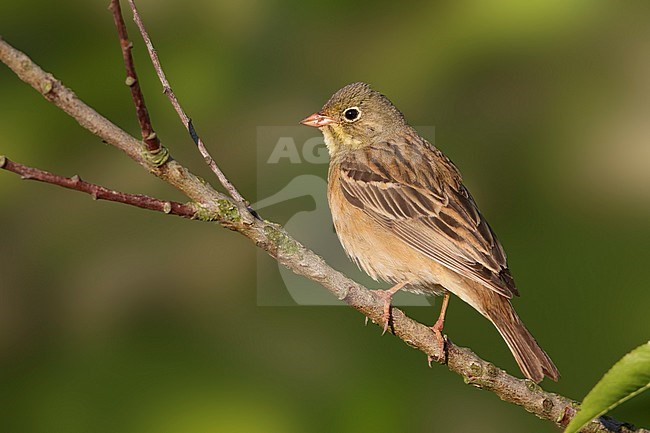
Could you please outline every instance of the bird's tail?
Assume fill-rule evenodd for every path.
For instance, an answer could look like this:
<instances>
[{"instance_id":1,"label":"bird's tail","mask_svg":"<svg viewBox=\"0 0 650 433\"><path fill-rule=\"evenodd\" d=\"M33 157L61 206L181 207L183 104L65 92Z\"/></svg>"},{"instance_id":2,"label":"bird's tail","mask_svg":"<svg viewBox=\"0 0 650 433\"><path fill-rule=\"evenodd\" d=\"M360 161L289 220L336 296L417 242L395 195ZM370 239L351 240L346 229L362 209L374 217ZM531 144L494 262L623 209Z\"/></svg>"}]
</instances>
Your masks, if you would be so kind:
<instances>
[{"instance_id":1,"label":"bird's tail","mask_svg":"<svg viewBox=\"0 0 650 433\"><path fill-rule=\"evenodd\" d=\"M484 314L495 326L505 341L524 375L535 382L540 382L546 375L556 382L559 378L559 372L550 358L539 345L518 317L509 300L495 293Z\"/></svg>"}]
</instances>

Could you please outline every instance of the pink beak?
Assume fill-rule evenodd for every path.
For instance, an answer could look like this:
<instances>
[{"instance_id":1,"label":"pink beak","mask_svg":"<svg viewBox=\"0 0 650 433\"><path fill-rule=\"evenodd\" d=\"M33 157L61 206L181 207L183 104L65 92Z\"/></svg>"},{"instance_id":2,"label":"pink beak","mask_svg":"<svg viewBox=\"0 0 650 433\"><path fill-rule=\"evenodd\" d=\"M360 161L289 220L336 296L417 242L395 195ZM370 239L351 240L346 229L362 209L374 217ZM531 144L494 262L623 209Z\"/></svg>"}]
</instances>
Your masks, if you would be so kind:
<instances>
[{"instance_id":1,"label":"pink beak","mask_svg":"<svg viewBox=\"0 0 650 433\"><path fill-rule=\"evenodd\" d=\"M301 124L318 128L328 125L335 122L331 117L324 115L320 113L315 113L311 115L300 121Z\"/></svg>"}]
</instances>

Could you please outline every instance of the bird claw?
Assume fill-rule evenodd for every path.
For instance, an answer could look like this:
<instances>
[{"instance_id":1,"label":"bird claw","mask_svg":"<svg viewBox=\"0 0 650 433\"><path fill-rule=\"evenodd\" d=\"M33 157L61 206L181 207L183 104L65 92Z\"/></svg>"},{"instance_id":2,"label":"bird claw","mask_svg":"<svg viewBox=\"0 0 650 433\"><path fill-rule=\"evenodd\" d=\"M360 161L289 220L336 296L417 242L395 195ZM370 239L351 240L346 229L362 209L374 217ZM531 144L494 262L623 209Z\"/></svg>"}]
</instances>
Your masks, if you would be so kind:
<instances>
[{"instance_id":1,"label":"bird claw","mask_svg":"<svg viewBox=\"0 0 650 433\"><path fill-rule=\"evenodd\" d=\"M389 308L389 312L382 315L382 320L384 323L384 325L382 329L382 336L386 333L389 327L390 323L390 310Z\"/></svg>"},{"instance_id":2,"label":"bird claw","mask_svg":"<svg viewBox=\"0 0 650 433\"><path fill-rule=\"evenodd\" d=\"M385 291L381 291L378 293L383 299L384 303L383 308L382 321L384 324L382 334L383 336L387 331L391 321L391 307L392 309L391 302L392 294Z\"/></svg>"},{"instance_id":3,"label":"bird claw","mask_svg":"<svg viewBox=\"0 0 650 433\"><path fill-rule=\"evenodd\" d=\"M436 337L438 344L438 352L440 353L440 357L436 360L437 362L446 363L448 355L446 348L446 336L442 334L442 331L444 326L445 314L446 310L449 300L449 293L445 292L440 314L438 318L432 327L430 327ZM429 367L431 367L431 362L433 358L430 354L428 358Z\"/></svg>"},{"instance_id":4,"label":"bird claw","mask_svg":"<svg viewBox=\"0 0 650 433\"><path fill-rule=\"evenodd\" d=\"M389 289L385 290L376 290L375 292L379 297L383 299L384 303L383 307L382 322L384 323L382 335L384 335L388 329L391 321L391 312L392 306L391 304L392 296L398 291L409 283L405 281L395 285Z\"/></svg>"},{"instance_id":5,"label":"bird claw","mask_svg":"<svg viewBox=\"0 0 650 433\"><path fill-rule=\"evenodd\" d=\"M435 325L430 328L433 332L436 337L438 344L438 352L440 356L436 358L431 355L428 355L427 359L429 367L431 367L431 362L435 361L439 363L446 363L448 355L447 350L447 339L446 335L442 334L441 329L437 321Z\"/></svg>"}]
</instances>

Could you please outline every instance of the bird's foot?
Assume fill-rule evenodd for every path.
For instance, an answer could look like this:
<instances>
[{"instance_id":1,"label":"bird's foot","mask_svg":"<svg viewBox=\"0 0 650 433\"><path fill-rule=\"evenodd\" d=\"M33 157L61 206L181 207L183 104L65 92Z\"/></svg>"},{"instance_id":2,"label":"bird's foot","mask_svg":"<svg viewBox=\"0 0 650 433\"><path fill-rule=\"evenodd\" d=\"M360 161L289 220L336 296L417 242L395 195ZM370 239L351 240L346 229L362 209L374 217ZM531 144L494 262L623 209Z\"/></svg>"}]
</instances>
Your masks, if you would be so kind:
<instances>
[{"instance_id":1,"label":"bird's foot","mask_svg":"<svg viewBox=\"0 0 650 433\"><path fill-rule=\"evenodd\" d=\"M434 360L437 363L446 364L448 357L447 347L446 342L447 344L447 339L445 335L441 334L436 336L439 344L438 350L439 354L436 358L432 355L427 355L427 362L429 367L431 367Z\"/></svg>"},{"instance_id":2,"label":"bird's foot","mask_svg":"<svg viewBox=\"0 0 650 433\"><path fill-rule=\"evenodd\" d=\"M443 335L442 332L444 325L445 316L449 301L450 295L448 291L445 291L441 307L440 315L432 327L430 328L433 332L436 337L438 344L438 348L439 358L436 360L437 362L446 363L448 354L446 348L446 336ZM431 366L431 361L435 359L429 354L428 359L429 368Z\"/></svg>"},{"instance_id":3,"label":"bird's foot","mask_svg":"<svg viewBox=\"0 0 650 433\"><path fill-rule=\"evenodd\" d=\"M390 290L376 290L377 294L382 298L383 302L383 310L381 322L384 324L383 327L382 335L385 334L389 327L391 319L391 306L392 308L391 302L393 294Z\"/></svg>"},{"instance_id":4,"label":"bird's foot","mask_svg":"<svg viewBox=\"0 0 650 433\"><path fill-rule=\"evenodd\" d=\"M441 321L440 317L431 328L436 338L438 345L438 350L439 356L436 360L432 355L428 355L428 364L430 368L432 361L446 363L447 359L446 341L446 336L442 332L443 327L444 323L444 317Z\"/></svg>"},{"instance_id":5,"label":"bird's foot","mask_svg":"<svg viewBox=\"0 0 650 433\"><path fill-rule=\"evenodd\" d=\"M390 324L391 320L391 310L392 306L391 303L393 295L406 285L409 283L407 282L403 282L397 284L390 288L386 290L375 290L375 292L383 301L383 306L382 323L384 323L382 335L386 333Z\"/></svg>"}]
</instances>

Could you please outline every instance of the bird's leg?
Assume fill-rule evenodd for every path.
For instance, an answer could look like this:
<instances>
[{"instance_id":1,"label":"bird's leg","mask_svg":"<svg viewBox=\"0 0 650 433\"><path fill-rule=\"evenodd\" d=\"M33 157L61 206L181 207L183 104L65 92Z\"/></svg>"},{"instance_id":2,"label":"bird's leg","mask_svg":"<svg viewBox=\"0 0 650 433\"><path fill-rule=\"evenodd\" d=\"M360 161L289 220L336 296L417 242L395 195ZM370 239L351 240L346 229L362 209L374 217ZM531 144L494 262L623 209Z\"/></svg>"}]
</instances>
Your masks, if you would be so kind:
<instances>
[{"instance_id":1,"label":"bird's leg","mask_svg":"<svg viewBox=\"0 0 650 433\"><path fill-rule=\"evenodd\" d=\"M445 359L446 357L445 342L445 338L441 331L443 330L444 324L445 316L449 301L450 297L450 292L445 291L441 307L441 310L438 318L434 325L431 328L437 338L439 346L440 352ZM430 367L432 359L429 355L428 361Z\"/></svg>"},{"instance_id":2,"label":"bird's leg","mask_svg":"<svg viewBox=\"0 0 650 433\"><path fill-rule=\"evenodd\" d=\"M437 334L442 335L441 332L444 326L444 322L445 318L446 310L447 309L450 297L450 292L446 291L445 290L443 299L439 316L435 324L431 327L433 331Z\"/></svg>"},{"instance_id":3,"label":"bird's leg","mask_svg":"<svg viewBox=\"0 0 650 433\"><path fill-rule=\"evenodd\" d=\"M384 290L376 290L375 292L382 298L384 302L383 309L383 313L382 317L384 324L382 335L386 332L389 326L391 307L391 302L393 295L409 283L407 282L401 282L388 289Z\"/></svg>"}]
</instances>

